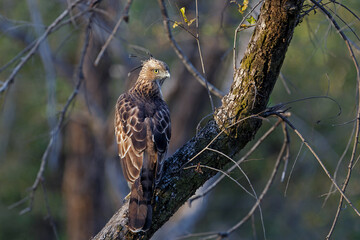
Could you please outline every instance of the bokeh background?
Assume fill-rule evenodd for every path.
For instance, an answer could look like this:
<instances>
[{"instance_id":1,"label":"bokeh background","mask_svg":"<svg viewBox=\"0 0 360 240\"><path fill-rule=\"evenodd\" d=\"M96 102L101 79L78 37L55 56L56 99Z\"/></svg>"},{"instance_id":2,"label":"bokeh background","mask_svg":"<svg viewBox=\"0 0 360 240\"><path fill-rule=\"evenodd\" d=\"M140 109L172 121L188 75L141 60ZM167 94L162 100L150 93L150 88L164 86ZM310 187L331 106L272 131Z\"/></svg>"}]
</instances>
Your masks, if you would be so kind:
<instances>
[{"instance_id":1,"label":"bokeh background","mask_svg":"<svg viewBox=\"0 0 360 240\"><path fill-rule=\"evenodd\" d=\"M52 130L77 81L77 69L81 55L89 13L71 21L52 33L17 75L14 82L0 97L0 239L57 239L88 239L99 231L120 206L129 190L122 176L113 135L114 107L117 97L129 87L137 76L138 71L129 72L140 65L146 54L141 48L147 49L153 56L168 63L172 78L164 83L163 92L171 111L172 125L171 154L194 135L201 119L211 114L211 105L205 88L188 72L171 47L164 31L157 1L134 1L129 12L129 23L123 22L98 67L92 64L120 16L127 1L103 0L94 14L91 26L91 38L83 67L85 80L76 99L70 106L56 143L50 152L42 184L36 191L31 212L19 214L29 206L29 199L9 209L14 204L27 197L35 179ZM339 184L343 183L352 149L354 123L358 98L356 72L345 43L323 14L317 10L304 16L293 37L279 79L271 96L269 106L296 100L300 100L289 104L290 119L315 150L331 173L339 166L336 179ZM264 235L269 239L324 239L331 226L338 204L339 194L335 192L324 202L331 184L315 159L294 133L290 131L291 149L287 167L281 166L280 172L261 205L262 214L257 210L253 218L230 235L228 239L264 239ZM152 238L157 239L173 239L190 233L211 232L224 232L236 224L250 209L255 201L230 179L225 178L209 195L184 207ZM244 15L238 11L238 5L229 1L211 1L199 0L199 33L207 80L226 93L230 87L233 73L232 50L235 30ZM0 2L0 81L6 81L19 59L7 67L3 67L43 33L47 27L65 10L71 1L19 0ZM241 165L259 195L266 184L283 141L283 134L280 127ZM354 45L355 56L359 58L360 19L338 4L328 2L327 6ZM360 221L352 209L345 203L332 239L360 239ZM193 64L201 71L200 59L196 42L193 36L180 27L172 28L175 38ZM196 16L194 0L168 0L167 4L171 20L184 22L179 9L185 6L187 18L192 19ZM347 193L356 207L360 208L359 162L354 167ZM253 28L239 32L237 43L238 62L245 50ZM340 1L360 17L360 2L356 0ZM254 142L277 121L270 118L265 121ZM231 176L250 190L247 180L240 172L234 171ZM83 3L72 11L72 17L86 8ZM189 26L183 24L188 31L196 33L195 23ZM221 105L220 99L213 95L215 107ZM238 159L251 147L251 143L239 154ZM247 11L258 2L250 1ZM256 9L252 15L256 18L260 9ZM285 175L284 182L280 177L283 171ZM129 58L129 54L135 54L136 58ZM320 98L304 99L316 96Z\"/></svg>"}]
</instances>

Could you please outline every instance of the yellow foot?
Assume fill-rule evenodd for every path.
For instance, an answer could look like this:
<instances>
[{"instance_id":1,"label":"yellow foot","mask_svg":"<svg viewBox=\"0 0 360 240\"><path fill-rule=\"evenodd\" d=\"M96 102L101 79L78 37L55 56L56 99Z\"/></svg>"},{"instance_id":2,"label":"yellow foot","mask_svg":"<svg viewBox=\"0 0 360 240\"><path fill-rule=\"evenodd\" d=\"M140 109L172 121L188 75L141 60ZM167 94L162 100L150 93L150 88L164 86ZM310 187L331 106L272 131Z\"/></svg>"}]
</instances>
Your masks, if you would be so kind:
<instances>
[{"instance_id":1,"label":"yellow foot","mask_svg":"<svg viewBox=\"0 0 360 240\"><path fill-rule=\"evenodd\" d=\"M131 192L123 199L126 200L130 199Z\"/></svg>"}]
</instances>

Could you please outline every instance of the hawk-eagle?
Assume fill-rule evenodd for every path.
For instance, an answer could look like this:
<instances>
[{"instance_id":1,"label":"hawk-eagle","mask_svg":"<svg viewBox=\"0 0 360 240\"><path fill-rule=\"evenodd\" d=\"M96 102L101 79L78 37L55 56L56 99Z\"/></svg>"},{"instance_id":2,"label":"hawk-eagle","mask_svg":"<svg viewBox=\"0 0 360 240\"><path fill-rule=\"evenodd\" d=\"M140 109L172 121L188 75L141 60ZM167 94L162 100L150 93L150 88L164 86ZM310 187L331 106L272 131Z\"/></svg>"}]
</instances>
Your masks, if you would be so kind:
<instances>
[{"instance_id":1,"label":"hawk-eagle","mask_svg":"<svg viewBox=\"0 0 360 240\"><path fill-rule=\"evenodd\" d=\"M153 196L154 187L160 179L164 160L171 135L170 115L168 107L162 97L161 86L166 78L170 78L169 68L164 62L152 58L143 62L141 70L134 86L128 91L122 94L117 100L115 114L115 133L121 160L121 164L124 176L130 187L129 220L128 226L131 231L135 232L149 230L152 218L152 207L151 203Z\"/></svg>"}]
</instances>

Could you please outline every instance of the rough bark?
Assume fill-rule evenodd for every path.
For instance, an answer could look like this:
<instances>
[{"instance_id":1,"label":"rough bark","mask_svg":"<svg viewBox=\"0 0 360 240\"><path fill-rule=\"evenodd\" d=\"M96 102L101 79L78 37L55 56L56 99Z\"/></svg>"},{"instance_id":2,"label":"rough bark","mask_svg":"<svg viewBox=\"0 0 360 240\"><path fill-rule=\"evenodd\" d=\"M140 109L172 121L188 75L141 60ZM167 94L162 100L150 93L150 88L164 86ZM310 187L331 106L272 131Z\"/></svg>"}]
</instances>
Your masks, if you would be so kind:
<instances>
[{"instance_id":1,"label":"rough bark","mask_svg":"<svg viewBox=\"0 0 360 240\"><path fill-rule=\"evenodd\" d=\"M126 226L128 201L124 200L122 208L113 216L100 233L92 239L149 239L177 210L182 205L194 194L197 189L218 172L203 168L201 173L194 168L184 169L184 167L195 166L199 164L221 169L230 161L212 151L204 151L192 161L188 162L210 143L210 147L218 150L231 157L238 153L254 136L261 125L261 120L253 116L245 120L241 120L248 116L259 113L265 109L271 92L275 84L289 44L293 35L294 29L299 21L303 0L268 0L263 3L258 21L254 32L239 68L235 71L233 83L229 93L222 100L222 105L216 112L214 118L201 130L199 134L189 141L172 156L166 160L163 177L156 191L154 202L153 222L151 228L148 232L135 234L129 232Z\"/></svg>"}]
</instances>

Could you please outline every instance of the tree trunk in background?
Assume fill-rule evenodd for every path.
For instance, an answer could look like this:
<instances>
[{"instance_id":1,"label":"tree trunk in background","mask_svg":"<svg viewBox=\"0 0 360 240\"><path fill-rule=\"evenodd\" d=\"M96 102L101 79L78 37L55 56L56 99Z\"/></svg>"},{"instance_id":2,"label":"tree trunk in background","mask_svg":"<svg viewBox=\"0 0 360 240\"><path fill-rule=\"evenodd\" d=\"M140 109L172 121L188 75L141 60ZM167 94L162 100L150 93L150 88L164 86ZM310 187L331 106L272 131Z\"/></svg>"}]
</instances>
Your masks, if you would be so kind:
<instances>
[{"instance_id":1,"label":"tree trunk in background","mask_svg":"<svg viewBox=\"0 0 360 240\"><path fill-rule=\"evenodd\" d=\"M186 70L182 63L181 63L180 71L181 75L176 77L178 80L176 91L171 97L171 108L172 130L172 135L177 137L170 141L170 145L169 152L172 153L177 149L185 142L194 135L197 126L202 117L211 112L211 106L207 91L203 86L193 79L190 73ZM203 49L205 49L204 57L206 60L206 65L208 66L207 79L210 82L215 85L221 85L221 78L215 79L218 70L220 70L219 65L220 60L226 50L217 48L215 43L210 43L204 44ZM197 46L195 44L190 56L189 54L189 59L193 62L198 59ZM215 102L219 100L213 96ZM197 66L198 69L201 69L201 66Z\"/></svg>"},{"instance_id":2,"label":"tree trunk in background","mask_svg":"<svg viewBox=\"0 0 360 240\"><path fill-rule=\"evenodd\" d=\"M66 219L67 235L67 239L74 240L88 239L97 229L101 219L105 217L100 214L103 206L102 197L102 193L104 165L102 158L102 154L98 147L94 136L86 118L78 117L76 119L72 118L71 122L67 125L66 140L66 159L63 180L63 188L65 199L67 221Z\"/></svg>"},{"instance_id":3,"label":"tree trunk in background","mask_svg":"<svg viewBox=\"0 0 360 240\"><path fill-rule=\"evenodd\" d=\"M65 143L65 164L63 182L63 188L66 204L67 222L66 220L68 240L87 240L102 227L108 216L105 215L107 204L104 204L104 168L106 156L105 151L108 125L106 122L103 111L108 108L108 93L107 89L108 85L108 60L105 55L101 63L96 69L93 65L94 60L101 47L97 40L96 35L93 34L89 44L83 68L84 80L84 94L86 103L81 103L87 106L90 113L80 114L72 114L70 121L66 126Z\"/></svg>"}]
</instances>

